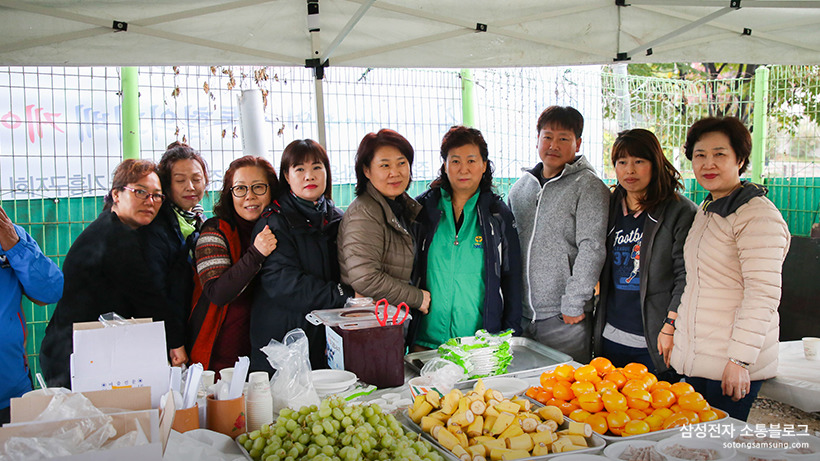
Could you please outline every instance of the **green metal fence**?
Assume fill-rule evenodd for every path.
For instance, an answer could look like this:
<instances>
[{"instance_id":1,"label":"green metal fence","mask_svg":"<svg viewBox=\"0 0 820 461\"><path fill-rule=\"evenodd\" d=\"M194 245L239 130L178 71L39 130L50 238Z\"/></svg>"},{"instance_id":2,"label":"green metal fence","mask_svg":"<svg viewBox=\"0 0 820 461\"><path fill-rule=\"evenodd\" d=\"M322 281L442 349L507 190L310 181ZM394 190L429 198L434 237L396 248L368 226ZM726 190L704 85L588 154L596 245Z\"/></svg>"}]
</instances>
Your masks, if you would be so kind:
<instances>
[{"instance_id":1,"label":"green metal fence","mask_svg":"<svg viewBox=\"0 0 820 461\"><path fill-rule=\"evenodd\" d=\"M820 72L817 66L770 67L766 102L755 99L753 77L697 81L629 75L620 67L509 69L474 69L469 72L428 69L328 69L325 85L326 127L334 180L333 197L343 209L353 198L352 159L361 136L383 126L399 130L417 149L411 193L421 193L439 169L438 143L448 127L462 122L461 79L469 78L474 91L475 125L485 134L496 169L498 191L504 195L522 170L537 163L535 122L540 111L549 104L574 105L585 115L586 125L582 151L610 185L615 180L608 157L612 142L620 130L641 126L655 131L673 164L684 174L687 195L697 203L707 195L694 181L689 162L683 157L682 147L687 127L701 116L735 114L751 125L755 111L766 109L766 132L762 174L773 201L785 216L793 235L807 236L818 222L820 202L820 133L818 129ZM0 105L6 100L10 110L0 116L0 202L9 215L38 241L46 254L60 265L76 236L98 215L110 172L123 156L119 140L119 70L114 68L17 68L0 68ZM312 75L302 68L177 67L139 69L142 155L157 160L169 142L183 139L202 151L212 171L212 184L203 204L209 211L226 165L242 153L238 114L233 103L241 88L262 88L266 99L265 115L270 131L270 151L264 153L277 165L282 148L293 139L317 136ZM24 311L29 327L27 350L33 371L38 371L37 351L53 306L40 307L24 300Z\"/></svg>"}]
</instances>

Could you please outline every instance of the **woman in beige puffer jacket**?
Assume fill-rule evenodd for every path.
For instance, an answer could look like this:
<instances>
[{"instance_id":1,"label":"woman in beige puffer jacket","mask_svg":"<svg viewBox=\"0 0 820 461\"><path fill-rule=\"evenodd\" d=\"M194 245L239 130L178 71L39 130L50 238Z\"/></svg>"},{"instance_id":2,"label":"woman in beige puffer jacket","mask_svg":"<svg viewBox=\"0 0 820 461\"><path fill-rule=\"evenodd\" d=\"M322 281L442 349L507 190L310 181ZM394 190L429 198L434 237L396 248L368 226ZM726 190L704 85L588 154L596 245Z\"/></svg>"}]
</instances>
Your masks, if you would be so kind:
<instances>
[{"instance_id":1,"label":"woman in beige puffer jacket","mask_svg":"<svg viewBox=\"0 0 820 461\"><path fill-rule=\"evenodd\" d=\"M430 303L430 293L410 285L410 281L415 251L415 241L410 232L411 226L421 209L420 205L405 192L411 180L411 169L414 152L409 142L396 131L383 129L376 133L370 133L363 138L357 151L355 166L357 178L356 198L347 209L340 226L337 238L341 278L342 282L353 287L357 294L377 299L385 298L393 306L405 301L410 307L426 313Z\"/></svg>"},{"instance_id":2,"label":"woman in beige puffer jacket","mask_svg":"<svg viewBox=\"0 0 820 461\"><path fill-rule=\"evenodd\" d=\"M691 160L697 181L710 193L697 212L683 249L687 278L675 327L671 364L712 405L728 412L730 416L744 421L764 380L775 376L777 368L779 325L778 309L781 292L781 271L790 241L789 230L779 211L766 196L767 188L739 179L746 167L751 150L751 136L737 118L706 118L697 122L690 128L685 147L686 156Z\"/></svg>"}]
</instances>

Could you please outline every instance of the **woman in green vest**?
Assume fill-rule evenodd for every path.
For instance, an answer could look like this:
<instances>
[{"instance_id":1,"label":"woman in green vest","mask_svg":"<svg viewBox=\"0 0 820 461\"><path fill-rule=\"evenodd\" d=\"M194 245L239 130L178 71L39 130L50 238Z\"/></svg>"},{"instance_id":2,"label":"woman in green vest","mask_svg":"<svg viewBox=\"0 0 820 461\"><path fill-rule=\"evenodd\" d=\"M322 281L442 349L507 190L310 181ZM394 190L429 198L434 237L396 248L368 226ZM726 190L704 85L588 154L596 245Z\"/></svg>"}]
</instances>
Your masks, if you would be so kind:
<instances>
[{"instance_id":1,"label":"woman in green vest","mask_svg":"<svg viewBox=\"0 0 820 461\"><path fill-rule=\"evenodd\" d=\"M439 176L431 185L430 189L416 199L423 207L417 218L417 251L414 274L415 285L432 293L429 313L414 319L410 332L410 342L414 351L435 348L452 337L471 336L481 328L493 333L511 329L517 334L521 334L521 259L519 242L512 212L492 188L492 163L488 158L488 146L479 130L455 125L444 136L440 151L443 162Z\"/></svg>"}]
</instances>

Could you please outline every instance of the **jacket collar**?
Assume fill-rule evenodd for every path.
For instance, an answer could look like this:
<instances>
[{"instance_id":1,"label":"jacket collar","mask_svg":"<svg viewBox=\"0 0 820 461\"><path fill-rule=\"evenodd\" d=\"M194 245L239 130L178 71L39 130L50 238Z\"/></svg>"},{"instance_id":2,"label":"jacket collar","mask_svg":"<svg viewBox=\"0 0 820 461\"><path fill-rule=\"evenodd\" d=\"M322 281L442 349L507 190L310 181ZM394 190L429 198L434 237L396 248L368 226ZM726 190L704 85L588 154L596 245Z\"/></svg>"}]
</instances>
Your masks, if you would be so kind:
<instances>
[{"instance_id":1,"label":"jacket collar","mask_svg":"<svg viewBox=\"0 0 820 461\"><path fill-rule=\"evenodd\" d=\"M745 204L755 197L767 195L768 191L766 187L747 181L742 181L740 187L725 197L715 200L712 199L711 192L706 198L700 207L706 212L710 212L715 213L724 218L733 213L741 206Z\"/></svg>"},{"instance_id":2,"label":"jacket collar","mask_svg":"<svg viewBox=\"0 0 820 461\"><path fill-rule=\"evenodd\" d=\"M397 200L401 200L405 207L404 217L409 224L414 221L421 210L422 206L405 192L395 199ZM388 204L386 199L373 185L369 180L366 187L366 193L379 204L386 216L393 216L392 210ZM389 218L387 221L390 222Z\"/></svg>"}]
</instances>

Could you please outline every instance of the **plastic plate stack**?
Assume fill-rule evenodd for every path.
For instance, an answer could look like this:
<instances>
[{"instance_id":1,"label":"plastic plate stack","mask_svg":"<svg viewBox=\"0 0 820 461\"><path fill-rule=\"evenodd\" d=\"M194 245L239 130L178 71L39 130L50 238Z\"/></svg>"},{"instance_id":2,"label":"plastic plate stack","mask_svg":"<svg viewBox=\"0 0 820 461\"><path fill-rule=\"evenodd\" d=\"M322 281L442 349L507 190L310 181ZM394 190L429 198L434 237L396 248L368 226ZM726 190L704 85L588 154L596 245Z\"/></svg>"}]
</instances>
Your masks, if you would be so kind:
<instances>
[{"instance_id":1,"label":"plastic plate stack","mask_svg":"<svg viewBox=\"0 0 820 461\"><path fill-rule=\"evenodd\" d=\"M334 370L315 370L311 372L311 378L315 389L320 397L344 391L356 382L358 378L354 373L344 370Z\"/></svg>"}]
</instances>

